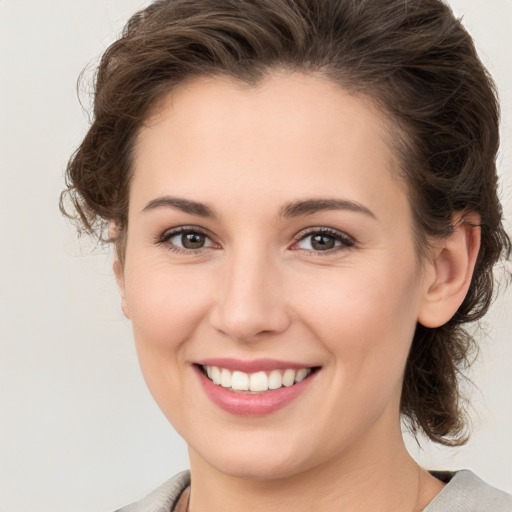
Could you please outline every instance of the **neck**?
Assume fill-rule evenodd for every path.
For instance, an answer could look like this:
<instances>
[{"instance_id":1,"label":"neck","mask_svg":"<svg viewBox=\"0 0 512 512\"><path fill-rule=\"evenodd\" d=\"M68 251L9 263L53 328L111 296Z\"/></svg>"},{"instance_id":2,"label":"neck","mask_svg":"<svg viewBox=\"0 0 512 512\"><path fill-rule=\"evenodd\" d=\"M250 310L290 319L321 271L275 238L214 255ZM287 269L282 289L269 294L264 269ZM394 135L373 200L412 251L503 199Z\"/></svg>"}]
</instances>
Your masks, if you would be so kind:
<instances>
[{"instance_id":1,"label":"neck","mask_svg":"<svg viewBox=\"0 0 512 512\"><path fill-rule=\"evenodd\" d=\"M229 512L243 510L247 512L260 512L272 510L293 510L297 512L316 510L331 512L342 510L346 512L372 512L376 510L399 512L415 512L423 509L444 486L417 465L406 450L399 429L397 435L383 443L368 438L360 447L353 447L310 469L288 476L266 480L241 478L222 472L210 465L193 450L189 449L192 481L190 504L190 511Z\"/></svg>"}]
</instances>

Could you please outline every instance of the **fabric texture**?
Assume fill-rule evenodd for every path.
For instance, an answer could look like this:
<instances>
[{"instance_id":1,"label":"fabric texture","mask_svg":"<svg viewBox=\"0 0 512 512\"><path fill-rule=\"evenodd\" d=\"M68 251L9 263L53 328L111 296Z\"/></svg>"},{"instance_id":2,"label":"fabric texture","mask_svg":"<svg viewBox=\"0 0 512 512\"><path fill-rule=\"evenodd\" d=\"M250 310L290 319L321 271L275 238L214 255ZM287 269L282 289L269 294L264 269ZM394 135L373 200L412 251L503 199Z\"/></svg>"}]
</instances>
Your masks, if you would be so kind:
<instances>
[{"instance_id":1,"label":"fabric texture","mask_svg":"<svg viewBox=\"0 0 512 512\"><path fill-rule=\"evenodd\" d=\"M443 489L422 512L512 512L512 496L494 488L483 481L468 469L455 472L441 471L431 471L431 474L447 484ZM190 484L190 471L184 471L167 481L146 497L135 503L122 508L115 512L176 512L175 507L181 495Z\"/></svg>"},{"instance_id":2,"label":"fabric texture","mask_svg":"<svg viewBox=\"0 0 512 512\"><path fill-rule=\"evenodd\" d=\"M175 506L184 490L190 485L190 471L183 471L161 485L143 499L116 511L117 512L175 512Z\"/></svg>"},{"instance_id":3,"label":"fabric texture","mask_svg":"<svg viewBox=\"0 0 512 512\"><path fill-rule=\"evenodd\" d=\"M448 484L443 489L422 512L512 512L512 496L489 485L483 481L472 472L468 470L463 470L455 472L430 471L432 475Z\"/></svg>"}]
</instances>

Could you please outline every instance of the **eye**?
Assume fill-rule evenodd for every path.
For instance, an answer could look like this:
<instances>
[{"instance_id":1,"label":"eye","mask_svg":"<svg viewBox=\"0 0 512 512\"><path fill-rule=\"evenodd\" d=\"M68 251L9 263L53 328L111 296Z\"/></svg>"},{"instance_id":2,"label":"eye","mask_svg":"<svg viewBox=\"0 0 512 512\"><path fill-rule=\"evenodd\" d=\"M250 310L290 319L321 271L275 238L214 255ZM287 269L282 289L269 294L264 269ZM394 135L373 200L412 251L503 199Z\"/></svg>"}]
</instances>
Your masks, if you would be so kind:
<instances>
[{"instance_id":1,"label":"eye","mask_svg":"<svg viewBox=\"0 0 512 512\"><path fill-rule=\"evenodd\" d=\"M347 235L339 231L328 228L316 228L304 233L299 234L297 242L293 245L292 249L299 249L316 252L331 252L351 247L355 244L355 241Z\"/></svg>"},{"instance_id":2,"label":"eye","mask_svg":"<svg viewBox=\"0 0 512 512\"><path fill-rule=\"evenodd\" d=\"M199 251L206 248L216 247L216 244L211 240L207 234L197 228L187 227L180 227L166 232L158 239L157 243L167 245L172 250L179 252Z\"/></svg>"}]
</instances>

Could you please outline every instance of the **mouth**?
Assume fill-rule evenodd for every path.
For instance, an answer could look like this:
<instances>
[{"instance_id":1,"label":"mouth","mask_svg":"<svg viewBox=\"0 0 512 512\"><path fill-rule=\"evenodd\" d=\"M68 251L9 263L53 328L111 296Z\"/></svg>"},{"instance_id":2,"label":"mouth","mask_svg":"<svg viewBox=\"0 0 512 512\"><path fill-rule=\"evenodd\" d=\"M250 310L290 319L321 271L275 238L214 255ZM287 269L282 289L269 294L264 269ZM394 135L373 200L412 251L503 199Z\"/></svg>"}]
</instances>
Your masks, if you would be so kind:
<instances>
[{"instance_id":1,"label":"mouth","mask_svg":"<svg viewBox=\"0 0 512 512\"><path fill-rule=\"evenodd\" d=\"M251 394L259 394L277 390L281 388L289 388L303 381L321 368L319 367L313 367L291 368L275 369L264 371L262 370L250 373L239 370L235 370L213 365L204 365L198 364L196 365L204 376L215 385L225 389L236 393Z\"/></svg>"},{"instance_id":2,"label":"mouth","mask_svg":"<svg viewBox=\"0 0 512 512\"><path fill-rule=\"evenodd\" d=\"M320 373L322 366L308 366L301 363L271 359L243 360L228 358L210 358L194 362L193 366L202 388L208 398L217 406L232 415L251 417L268 415L286 407L296 401L314 386L313 382L317 380L316 376Z\"/></svg>"}]
</instances>

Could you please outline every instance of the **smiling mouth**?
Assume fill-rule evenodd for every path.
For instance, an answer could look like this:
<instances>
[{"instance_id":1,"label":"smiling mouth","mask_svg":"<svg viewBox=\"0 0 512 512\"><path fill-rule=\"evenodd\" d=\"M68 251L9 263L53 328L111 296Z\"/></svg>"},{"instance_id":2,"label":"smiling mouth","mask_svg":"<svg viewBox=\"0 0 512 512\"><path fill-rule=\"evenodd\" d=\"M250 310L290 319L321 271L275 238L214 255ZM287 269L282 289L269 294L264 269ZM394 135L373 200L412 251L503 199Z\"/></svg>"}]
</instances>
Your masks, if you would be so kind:
<instances>
[{"instance_id":1,"label":"smiling mouth","mask_svg":"<svg viewBox=\"0 0 512 512\"><path fill-rule=\"evenodd\" d=\"M283 387L291 387L307 378L313 373L321 367L315 367L295 369L276 369L269 371L259 371L252 373L248 373L236 370L232 371L226 368L216 366L202 365L197 365L203 374L214 384L234 392L250 394L252 393L257 394L279 389Z\"/></svg>"}]
</instances>

